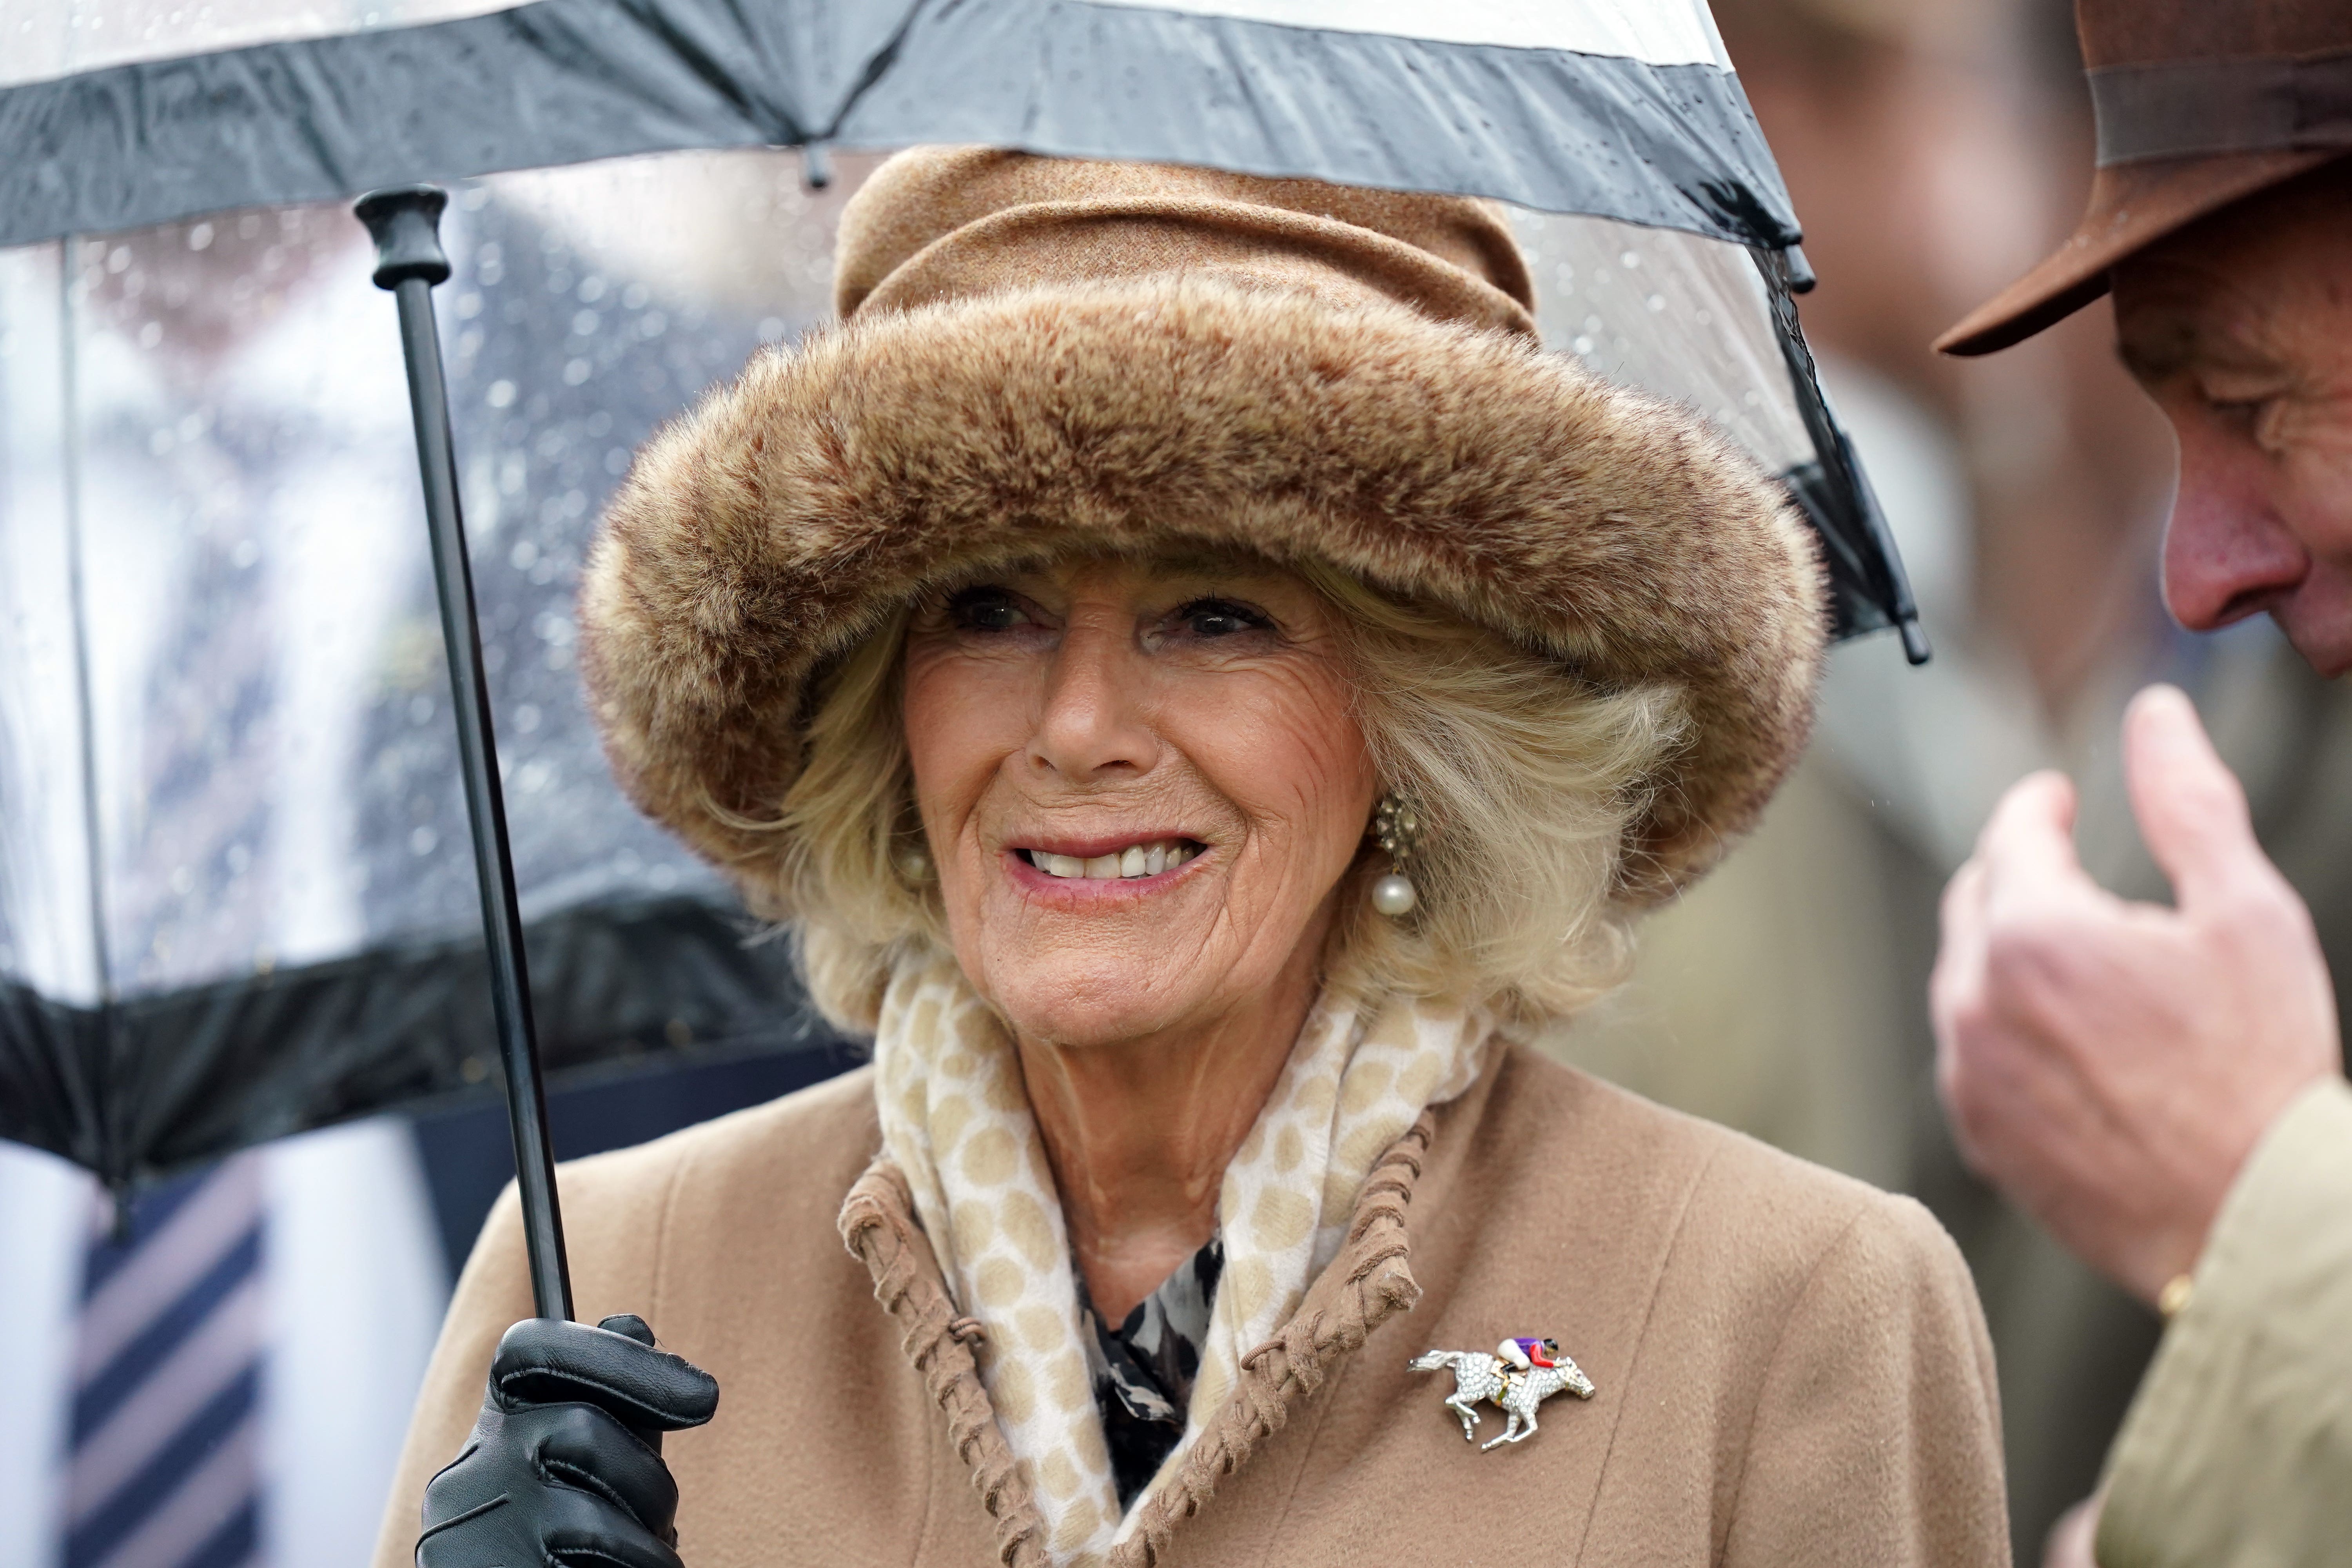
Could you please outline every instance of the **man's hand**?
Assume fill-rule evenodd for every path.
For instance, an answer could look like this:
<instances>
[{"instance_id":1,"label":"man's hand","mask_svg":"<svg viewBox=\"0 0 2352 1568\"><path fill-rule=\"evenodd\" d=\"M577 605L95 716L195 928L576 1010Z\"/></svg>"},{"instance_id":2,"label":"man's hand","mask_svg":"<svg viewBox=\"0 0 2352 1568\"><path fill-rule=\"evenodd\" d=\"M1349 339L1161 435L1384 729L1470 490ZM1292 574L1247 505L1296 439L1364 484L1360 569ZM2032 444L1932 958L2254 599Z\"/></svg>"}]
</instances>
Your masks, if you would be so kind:
<instances>
[{"instance_id":1,"label":"man's hand","mask_svg":"<svg viewBox=\"0 0 2352 1568\"><path fill-rule=\"evenodd\" d=\"M2162 685L2140 692L2125 718L2126 766L2135 811L2150 852L2174 885L2178 909L2124 901L2098 888L2081 868L2071 840L2075 795L2064 776L2038 773L2010 789L1943 899L1943 943L1931 985L1940 1089L1964 1156L2087 1261L2151 1303L2169 1280L2192 1269L2221 1200L2263 1131L2303 1089L2341 1067L2333 991L2307 910L2254 841L2243 791L2212 749L2186 696Z\"/></svg>"},{"instance_id":2,"label":"man's hand","mask_svg":"<svg viewBox=\"0 0 2352 1568\"><path fill-rule=\"evenodd\" d=\"M2045 1539L2041 1568L2098 1568L2094 1551L2104 1498L2096 1494L2074 1505L2061 1516Z\"/></svg>"}]
</instances>

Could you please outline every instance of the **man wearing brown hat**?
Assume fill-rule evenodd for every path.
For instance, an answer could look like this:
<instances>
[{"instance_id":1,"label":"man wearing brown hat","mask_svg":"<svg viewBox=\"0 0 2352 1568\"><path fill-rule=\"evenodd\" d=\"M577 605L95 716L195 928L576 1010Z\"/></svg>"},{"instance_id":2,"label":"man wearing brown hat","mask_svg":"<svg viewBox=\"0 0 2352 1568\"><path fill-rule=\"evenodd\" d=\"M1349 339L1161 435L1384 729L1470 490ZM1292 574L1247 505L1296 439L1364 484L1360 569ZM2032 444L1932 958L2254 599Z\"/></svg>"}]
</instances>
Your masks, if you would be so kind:
<instances>
[{"instance_id":1,"label":"man wearing brown hat","mask_svg":"<svg viewBox=\"0 0 2352 1568\"><path fill-rule=\"evenodd\" d=\"M2096 1552L2104 1565L2339 1563L2352 1554L2352 1114L2332 989L2305 906L2256 846L2242 794L2178 690L2154 687L2135 701L2123 735L2136 811L2149 848L2174 882L2177 908L2124 903L2092 884L2074 857L2072 786L2062 775L2037 773L2011 789L1949 889L1933 999L1946 1102L1970 1160L2076 1251L2166 1312L2167 1336L2108 1460ZM2344 0L2078 0L2078 19L2099 125L2099 166L2086 217L2062 250L1946 335L1948 353L1985 353L2021 341L2112 288L2123 359L2174 423L2181 468L2165 555L2165 597L2184 626L2209 631L2266 611L2323 675L2352 671L2352 6Z\"/></svg>"}]
</instances>

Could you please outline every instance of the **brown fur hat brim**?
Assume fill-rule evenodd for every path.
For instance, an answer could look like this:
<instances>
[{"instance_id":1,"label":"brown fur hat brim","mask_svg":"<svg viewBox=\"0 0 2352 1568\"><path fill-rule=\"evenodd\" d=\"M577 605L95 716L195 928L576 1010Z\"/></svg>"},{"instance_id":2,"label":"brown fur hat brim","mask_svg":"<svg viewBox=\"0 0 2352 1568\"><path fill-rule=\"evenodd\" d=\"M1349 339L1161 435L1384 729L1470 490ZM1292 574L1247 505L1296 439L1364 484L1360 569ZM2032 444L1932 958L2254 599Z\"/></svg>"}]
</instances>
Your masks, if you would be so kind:
<instances>
[{"instance_id":1,"label":"brown fur hat brim","mask_svg":"<svg viewBox=\"0 0 2352 1568\"><path fill-rule=\"evenodd\" d=\"M1143 552L1178 543L1241 549L1280 563L1317 558L1382 589L1494 628L1603 689L1660 685L1679 691L1688 731L1628 845L1621 891L1646 902L1687 883L1753 820L1805 742L1826 625L1824 583L1810 537L1776 484L1691 416L1615 388L1512 335L1439 323L1402 306L1339 306L1300 292L1165 278L992 295L857 320L761 357L646 448L608 515L582 589L583 666L611 761L635 803L736 878L759 908L774 841L740 823L771 816L801 767L810 679L926 586L960 571L1071 546Z\"/></svg>"}]
</instances>

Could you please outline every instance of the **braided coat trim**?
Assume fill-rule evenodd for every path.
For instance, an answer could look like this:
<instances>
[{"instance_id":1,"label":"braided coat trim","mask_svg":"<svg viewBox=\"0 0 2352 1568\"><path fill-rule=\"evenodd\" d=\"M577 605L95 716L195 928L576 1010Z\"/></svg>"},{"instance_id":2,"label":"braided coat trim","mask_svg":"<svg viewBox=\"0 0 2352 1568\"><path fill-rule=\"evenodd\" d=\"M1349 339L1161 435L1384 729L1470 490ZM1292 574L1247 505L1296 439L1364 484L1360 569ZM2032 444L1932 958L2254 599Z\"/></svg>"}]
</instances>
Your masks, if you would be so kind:
<instances>
[{"instance_id":1,"label":"braided coat trim","mask_svg":"<svg viewBox=\"0 0 2352 1568\"><path fill-rule=\"evenodd\" d=\"M1027 1479L999 1427L969 1344L970 1330L948 1296L931 1247L913 1220L912 1198L905 1176L888 1157L877 1155L846 1197L837 1223L846 1248L866 1264L874 1281L876 1300L902 1325L901 1349L923 1377L927 1394L946 1415L952 1447L971 1470L973 1486L994 1525L998 1559L1007 1568L1051 1568L1045 1524Z\"/></svg>"}]
</instances>

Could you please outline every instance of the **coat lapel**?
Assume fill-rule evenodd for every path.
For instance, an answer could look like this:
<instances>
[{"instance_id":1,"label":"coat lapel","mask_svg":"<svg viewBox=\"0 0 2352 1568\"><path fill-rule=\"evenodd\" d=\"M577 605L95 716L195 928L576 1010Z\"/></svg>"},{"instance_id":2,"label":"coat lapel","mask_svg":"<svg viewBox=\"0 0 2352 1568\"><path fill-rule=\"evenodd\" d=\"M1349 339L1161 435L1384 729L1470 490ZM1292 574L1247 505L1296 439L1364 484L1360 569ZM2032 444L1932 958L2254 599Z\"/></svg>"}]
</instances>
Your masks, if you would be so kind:
<instances>
[{"instance_id":1,"label":"coat lapel","mask_svg":"<svg viewBox=\"0 0 2352 1568\"><path fill-rule=\"evenodd\" d=\"M992 1521L999 1560L1009 1568L1050 1568L1045 1521L999 1425L972 1354L978 1326L957 1316L932 1249L913 1215L912 1199L905 1176L887 1155L877 1155L852 1188L839 1214L839 1232L852 1254L865 1262L873 1279L876 1298L902 1328L901 1348L921 1376L933 1405L945 1415L950 1444L971 1470L973 1485Z\"/></svg>"}]
</instances>

